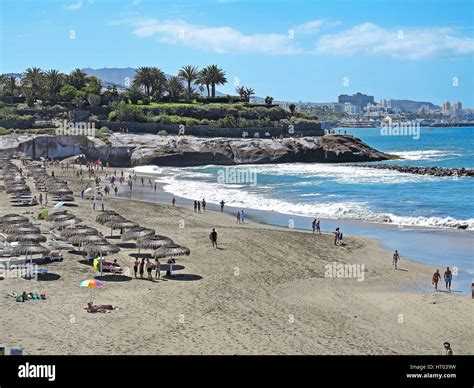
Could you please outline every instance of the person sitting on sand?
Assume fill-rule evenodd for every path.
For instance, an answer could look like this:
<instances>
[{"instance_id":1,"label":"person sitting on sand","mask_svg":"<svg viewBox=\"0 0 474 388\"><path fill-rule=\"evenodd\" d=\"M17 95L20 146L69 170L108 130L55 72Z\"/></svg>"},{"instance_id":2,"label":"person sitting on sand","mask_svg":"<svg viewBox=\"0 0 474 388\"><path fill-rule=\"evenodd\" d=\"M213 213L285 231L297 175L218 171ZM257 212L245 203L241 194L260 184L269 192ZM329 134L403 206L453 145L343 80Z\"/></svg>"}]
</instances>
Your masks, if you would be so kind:
<instances>
[{"instance_id":1,"label":"person sitting on sand","mask_svg":"<svg viewBox=\"0 0 474 388\"><path fill-rule=\"evenodd\" d=\"M446 272L445 270L444 275L445 285L448 290L451 291L452 273L449 267L447 267Z\"/></svg>"},{"instance_id":2,"label":"person sitting on sand","mask_svg":"<svg viewBox=\"0 0 474 388\"><path fill-rule=\"evenodd\" d=\"M445 354L448 356L452 356L453 355L453 351L449 342L444 342L444 345L446 352Z\"/></svg>"},{"instance_id":3,"label":"person sitting on sand","mask_svg":"<svg viewBox=\"0 0 474 388\"><path fill-rule=\"evenodd\" d=\"M337 246L339 245L340 235L340 231L338 226L333 233L334 235L334 245Z\"/></svg>"},{"instance_id":4,"label":"person sitting on sand","mask_svg":"<svg viewBox=\"0 0 474 388\"><path fill-rule=\"evenodd\" d=\"M152 272L153 266L149 259L147 259L146 262L146 267L148 278L148 279L153 281Z\"/></svg>"},{"instance_id":5,"label":"person sitting on sand","mask_svg":"<svg viewBox=\"0 0 474 388\"><path fill-rule=\"evenodd\" d=\"M437 291L438 282L441 280L441 276L439 272L439 269L437 269L435 273L433 275L432 280L432 284L433 284L436 291Z\"/></svg>"},{"instance_id":6,"label":"person sitting on sand","mask_svg":"<svg viewBox=\"0 0 474 388\"><path fill-rule=\"evenodd\" d=\"M395 269L398 269L398 262L400 259L400 258L399 254L397 250L396 249L393 255L393 263L392 263L395 267Z\"/></svg>"}]
</instances>

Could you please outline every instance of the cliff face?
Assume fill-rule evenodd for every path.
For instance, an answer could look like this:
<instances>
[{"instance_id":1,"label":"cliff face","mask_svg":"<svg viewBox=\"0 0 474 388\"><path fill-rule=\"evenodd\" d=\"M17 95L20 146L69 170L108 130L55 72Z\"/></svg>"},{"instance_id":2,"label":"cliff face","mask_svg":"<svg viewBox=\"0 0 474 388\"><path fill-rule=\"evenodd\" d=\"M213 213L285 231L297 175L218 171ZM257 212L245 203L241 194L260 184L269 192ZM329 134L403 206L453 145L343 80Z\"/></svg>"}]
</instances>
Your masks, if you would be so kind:
<instances>
[{"instance_id":1,"label":"cliff face","mask_svg":"<svg viewBox=\"0 0 474 388\"><path fill-rule=\"evenodd\" d=\"M268 139L199 138L188 136L162 136L147 134L140 135L124 134L115 134L110 137L110 144L105 143L99 139L82 136L52 136L46 135L13 137L9 136L0 137L0 149L23 151L35 158L45 157L61 159L85 153L87 158L109 161L110 166L122 167L144 165L177 166L194 166L210 164L224 165L309 162L330 163L363 162L388 160L391 156L370 147L359 139L348 135L336 135L298 138Z\"/></svg>"}]
</instances>

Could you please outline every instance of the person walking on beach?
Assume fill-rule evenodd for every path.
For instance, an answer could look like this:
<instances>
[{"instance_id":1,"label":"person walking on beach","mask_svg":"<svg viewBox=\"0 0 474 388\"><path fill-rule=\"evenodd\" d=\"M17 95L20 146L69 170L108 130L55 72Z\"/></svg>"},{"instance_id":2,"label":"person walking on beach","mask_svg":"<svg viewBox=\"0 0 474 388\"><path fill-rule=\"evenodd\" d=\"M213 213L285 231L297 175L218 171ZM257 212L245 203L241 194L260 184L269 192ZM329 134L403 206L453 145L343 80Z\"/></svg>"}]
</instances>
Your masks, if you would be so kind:
<instances>
[{"instance_id":1,"label":"person walking on beach","mask_svg":"<svg viewBox=\"0 0 474 388\"><path fill-rule=\"evenodd\" d=\"M117 196L118 192L118 186L115 186L114 188L115 196Z\"/></svg>"},{"instance_id":2,"label":"person walking on beach","mask_svg":"<svg viewBox=\"0 0 474 388\"><path fill-rule=\"evenodd\" d=\"M175 206L176 204L176 200L175 196L173 196L172 201L172 205Z\"/></svg>"},{"instance_id":3,"label":"person walking on beach","mask_svg":"<svg viewBox=\"0 0 474 388\"><path fill-rule=\"evenodd\" d=\"M213 227L211 234L210 232L210 238L212 242L212 246L216 248L218 248L217 243L217 233Z\"/></svg>"},{"instance_id":4,"label":"person walking on beach","mask_svg":"<svg viewBox=\"0 0 474 388\"><path fill-rule=\"evenodd\" d=\"M155 261L155 279L160 278L161 274L160 273L160 266L161 264L158 258L156 258Z\"/></svg>"},{"instance_id":5,"label":"person walking on beach","mask_svg":"<svg viewBox=\"0 0 474 388\"><path fill-rule=\"evenodd\" d=\"M139 269L140 278L143 279L145 263L145 258L142 258L142 261L140 262Z\"/></svg>"},{"instance_id":6,"label":"person walking on beach","mask_svg":"<svg viewBox=\"0 0 474 388\"><path fill-rule=\"evenodd\" d=\"M452 273L449 267L447 267L445 273L444 271L444 275L445 285L448 290L451 291Z\"/></svg>"},{"instance_id":7,"label":"person walking on beach","mask_svg":"<svg viewBox=\"0 0 474 388\"><path fill-rule=\"evenodd\" d=\"M444 344L443 344L446 351L445 355L446 354L448 356L453 356L453 351L449 342L444 342Z\"/></svg>"},{"instance_id":8,"label":"person walking on beach","mask_svg":"<svg viewBox=\"0 0 474 388\"><path fill-rule=\"evenodd\" d=\"M133 265L134 273L135 278L137 278L138 266L139 268L140 262L138 258L135 258L134 267Z\"/></svg>"},{"instance_id":9,"label":"person walking on beach","mask_svg":"<svg viewBox=\"0 0 474 388\"><path fill-rule=\"evenodd\" d=\"M154 191L156 194L157 189L157 185L155 181L154 186Z\"/></svg>"},{"instance_id":10,"label":"person walking on beach","mask_svg":"<svg viewBox=\"0 0 474 388\"><path fill-rule=\"evenodd\" d=\"M201 213L201 205L200 201L197 201L197 205L198 213Z\"/></svg>"},{"instance_id":11,"label":"person walking on beach","mask_svg":"<svg viewBox=\"0 0 474 388\"><path fill-rule=\"evenodd\" d=\"M223 212L225 203L223 200L220 202L220 206L221 212Z\"/></svg>"},{"instance_id":12,"label":"person walking on beach","mask_svg":"<svg viewBox=\"0 0 474 388\"><path fill-rule=\"evenodd\" d=\"M399 254L397 250L396 249L393 255L393 266L394 264L396 271L398 268L398 262L400 259L400 258Z\"/></svg>"},{"instance_id":13,"label":"person walking on beach","mask_svg":"<svg viewBox=\"0 0 474 388\"><path fill-rule=\"evenodd\" d=\"M146 267L148 278L149 280L153 281L152 272L153 266L149 259L147 259L146 262Z\"/></svg>"},{"instance_id":14,"label":"person walking on beach","mask_svg":"<svg viewBox=\"0 0 474 388\"><path fill-rule=\"evenodd\" d=\"M153 187L152 182L150 177L148 181L148 182L151 188Z\"/></svg>"},{"instance_id":15,"label":"person walking on beach","mask_svg":"<svg viewBox=\"0 0 474 388\"><path fill-rule=\"evenodd\" d=\"M207 211L206 210L206 203L205 199L202 200L202 204L203 212Z\"/></svg>"},{"instance_id":16,"label":"person walking on beach","mask_svg":"<svg viewBox=\"0 0 474 388\"><path fill-rule=\"evenodd\" d=\"M240 224L241 220L240 217L240 213L238 210L236 214L237 223Z\"/></svg>"},{"instance_id":17,"label":"person walking on beach","mask_svg":"<svg viewBox=\"0 0 474 388\"><path fill-rule=\"evenodd\" d=\"M432 279L432 283L436 291L438 290L437 285L438 287L438 282L441 280L441 276L439 272L439 269L437 269L435 273L433 275Z\"/></svg>"},{"instance_id":18,"label":"person walking on beach","mask_svg":"<svg viewBox=\"0 0 474 388\"><path fill-rule=\"evenodd\" d=\"M245 223L245 217L244 210L241 210L240 219L242 223Z\"/></svg>"},{"instance_id":19,"label":"person walking on beach","mask_svg":"<svg viewBox=\"0 0 474 388\"><path fill-rule=\"evenodd\" d=\"M314 235L316 228L316 224L317 220L315 218L312 222L312 231Z\"/></svg>"},{"instance_id":20,"label":"person walking on beach","mask_svg":"<svg viewBox=\"0 0 474 388\"><path fill-rule=\"evenodd\" d=\"M320 220L317 220L316 225L316 232L317 234L321 234L320 224Z\"/></svg>"},{"instance_id":21,"label":"person walking on beach","mask_svg":"<svg viewBox=\"0 0 474 388\"><path fill-rule=\"evenodd\" d=\"M194 204L194 212L197 212L197 202L195 199Z\"/></svg>"}]
</instances>

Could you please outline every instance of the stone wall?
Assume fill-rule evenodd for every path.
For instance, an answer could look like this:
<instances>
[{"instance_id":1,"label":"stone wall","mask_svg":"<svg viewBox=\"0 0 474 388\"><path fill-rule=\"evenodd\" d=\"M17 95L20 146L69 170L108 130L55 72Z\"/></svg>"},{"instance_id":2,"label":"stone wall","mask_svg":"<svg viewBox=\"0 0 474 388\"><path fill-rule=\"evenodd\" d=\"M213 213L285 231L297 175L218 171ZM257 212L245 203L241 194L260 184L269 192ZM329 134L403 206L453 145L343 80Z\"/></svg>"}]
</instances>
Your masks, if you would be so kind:
<instances>
[{"instance_id":1,"label":"stone wall","mask_svg":"<svg viewBox=\"0 0 474 388\"><path fill-rule=\"evenodd\" d=\"M169 134L178 134L183 131L185 135L191 135L201 137L229 137L233 138L252 137L258 137L262 138L277 137L290 134L292 130L295 132L291 135L317 136L322 136L324 133L319 124L312 124L304 123L296 124L290 129L289 125L285 125L281 127L257 128L214 128L210 126L203 125L191 126L187 126L176 124L145 123L129 122L113 122L100 120L96 126L96 128L106 127L115 132L142 133L157 133L161 131L165 131Z\"/></svg>"}]
</instances>

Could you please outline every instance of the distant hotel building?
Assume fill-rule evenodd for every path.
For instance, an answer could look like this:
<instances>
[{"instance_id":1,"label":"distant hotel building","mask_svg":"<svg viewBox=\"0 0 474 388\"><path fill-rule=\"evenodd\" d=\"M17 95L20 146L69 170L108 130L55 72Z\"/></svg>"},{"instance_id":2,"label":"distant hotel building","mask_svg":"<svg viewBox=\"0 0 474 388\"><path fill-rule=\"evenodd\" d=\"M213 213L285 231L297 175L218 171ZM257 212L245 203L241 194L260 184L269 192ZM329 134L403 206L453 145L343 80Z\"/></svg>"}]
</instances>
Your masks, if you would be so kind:
<instances>
[{"instance_id":1,"label":"distant hotel building","mask_svg":"<svg viewBox=\"0 0 474 388\"><path fill-rule=\"evenodd\" d=\"M458 101L452 104L448 101L444 102L442 108L442 113L446 116L457 116L461 114L462 114L462 102Z\"/></svg>"},{"instance_id":2,"label":"distant hotel building","mask_svg":"<svg viewBox=\"0 0 474 388\"><path fill-rule=\"evenodd\" d=\"M362 110L366 105L375 103L374 102L374 98L373 96L369 96L365 94L359 93L357 93L352 95L339 95L338 100L339 104L344 104L349 103L358 107Z\"/></svg>"}]
</instances>

